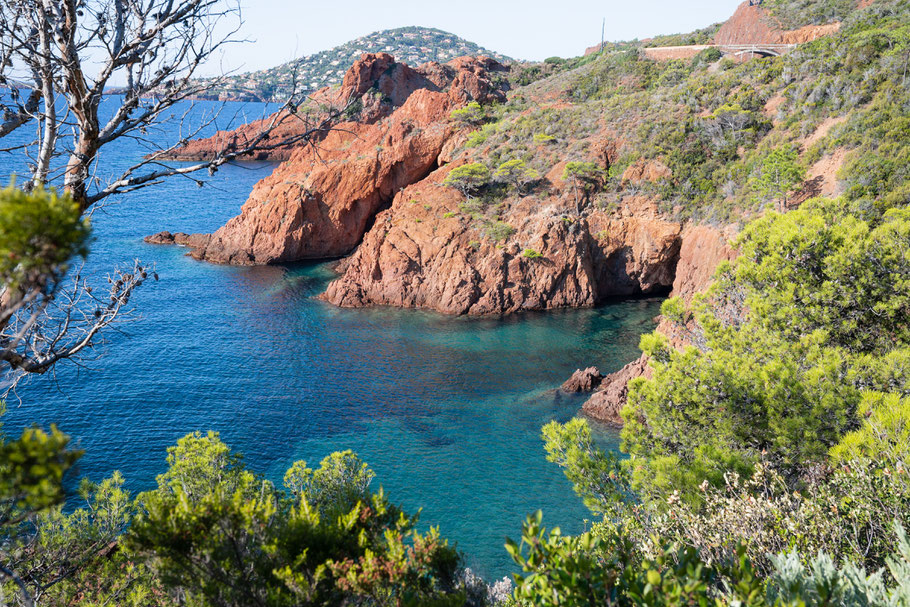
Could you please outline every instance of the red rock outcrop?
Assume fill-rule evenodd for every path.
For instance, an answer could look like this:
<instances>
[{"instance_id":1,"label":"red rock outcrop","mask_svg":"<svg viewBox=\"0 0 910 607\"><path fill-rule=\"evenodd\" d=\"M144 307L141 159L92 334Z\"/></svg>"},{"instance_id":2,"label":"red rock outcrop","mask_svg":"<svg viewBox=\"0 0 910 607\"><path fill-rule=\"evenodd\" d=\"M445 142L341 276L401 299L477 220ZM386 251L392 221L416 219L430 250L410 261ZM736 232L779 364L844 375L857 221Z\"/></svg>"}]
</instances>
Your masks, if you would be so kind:
<instances>
[{"instance_id":1,"label":"red rock outcrop","mask_svg":"<svg viewBox=\"0 0 910 607\"><path fill-rule=\"evenodd\" d=\"M682 297L688 301L696 294L705 290L712 282L715 270L721 262L733 260L737 253L729 242L735 233L735 227L729 226L723 230L703 225L692 225L685 228L682 234L679 261L676 267L672 295Z\"/></svg>"},{"instance_id":2,"label":"red rock outcrop","mask_svg":"<svg viewBox=\"0 0 910 607\"><path fill-rule=\"evenodd\" d=\"M662 180L669 179L673 176L671 170L659 160L646 160L642 159L633 163L625 169L621 177L622 184L639 184L647 182L653 183Z\"/></svg>"},{"instance_id":3,"label":"red rock outcrop","mask_svg":"<svg viewBox=\"0 0 910 607\"><path fill-rule=\"evenodd\" d=\"M243 149L250 146L268 128L273 127L269 137L273 141L289 142L296 141L306 130L304 123L284 112L251 122L231 131L219 131L209 138L192 140L160 157L164 159L183 161L203 161L224 153ZM297 145L277 142L274 146L267 144L253 154L245 155L244 160L280 161L288 159Z\"/></svg>"},{"instance_id":4,"label":"red rock outcrop","mask_svg":"<svg viewBox=\"0 0 910 607\"><path fill-rule=\"evenodd\" d=\"M618 371L605 376L601 384L601 389L594 393L582 406L583 411L589 416L599 421L618 427L624 425L620 413L626 401L628 393L628 382L638 377L650 377L652 372L646 356L642 355L638 360L628 364Z\"/></svg>"},{"instance_id":5,"label":"red rock outcrop","mask_svg":"<svg viewBox=\"0 0 910 607\"><path fill-rule=\"evenodd\" d=\"M764 8L760 4L752 5L747 1L739 5L733 16L724 23L715 35L714 43L718 45L767 44L799 44L811 41L823 36L829 35L839 30L840 24L836 22L824 25L810 25L794 30L784 30L776 19Z\"/></svg>"},{"instance_id":6,"label":"red rock outcrop","mask_svg":"<svg viewBox=\"0 0 910 607\"><path fill-rule=\"evenodd\" d=\"M167 231L164 231L145 238L145 242L152 244L176 245L192 247L193 248L205 246L209 240L209 235L205 234L188 234L180 232L173 234Z\"/></svg>"},{"instance_id":7,"label":"red rock outcrop","mask_svg":"<svg viewBox=\"0 0 910 607\"><path fill-rule=\"evenodd\" d=\"M506 69L488 58L460 58L446 65L428 64L419 71L397 63L387 54L365 55L349 70L338 95L345 99L361 98L367 111L356 121L338 124L323 137L317 147L299 147L268 177L259 182L237 216L209 237L195 234L193 256L213 262L246 265L275 263L344 255L357 245L377 211L400 189L422 179L436 167L446 145L456 132L456 126L447 118L454 107L472 98L484 102L502 98L505 93L494 85L488 70ZM162 241L155 235L148 242Z\"/></svg>"},{"instance_id":8,"label":"red rock outcrop","mask_svg":"<svg viewBox=\"0 0 910 607\"><path fill-rule=\"evenodd\" d=\"M572 393L590 392L596 389L602 382L604 377L595 366L590 368L576 370L570 378L559 388L565 392Z\"/></svg>"},{"instance_id":9,"label":"red rock outcrop","mask_svg":"<svg viewBox=\"0 0 910 607\"><path fill-rule=\"evenodd\" d=\"M498 242L486 236L490 226L458 210L462 197L455 190L440 185L448 171L448 166L397 194L391 208L378 214L375 225L351 257L341 264L341 276L330 284L322 298L341 307L359 307L373 305L426 308L452 314L499 315L524 310L540 310L565 307L590 307L610 297L636 295L670 288L679 251L680 224L659 218L652 207L638 199L629 200L621 212L594 211L582 217L573 216L574 202L569 195L542 200L533 198L510 198L501 218L515 233Z\"/></svg>"},{"instance_id":10,"label":"red rock outcrop","mask_svg":"<svg viewBox=\"0 0 910 607\"><path fill-rule=\"evenodd\" d=\"M194 256L218 263L247 264L264 264L344 255L357 245L377 210L400 189L423 177L434 168L443 145L455 128L445 120L453 105L447 95L423 89L412 94L404 105L383 125L342 124L326 136L317 149L301 147L269 177L259 182L237 216L213 234L205 248L194 251Z\"/></svg>"}]
</instances>

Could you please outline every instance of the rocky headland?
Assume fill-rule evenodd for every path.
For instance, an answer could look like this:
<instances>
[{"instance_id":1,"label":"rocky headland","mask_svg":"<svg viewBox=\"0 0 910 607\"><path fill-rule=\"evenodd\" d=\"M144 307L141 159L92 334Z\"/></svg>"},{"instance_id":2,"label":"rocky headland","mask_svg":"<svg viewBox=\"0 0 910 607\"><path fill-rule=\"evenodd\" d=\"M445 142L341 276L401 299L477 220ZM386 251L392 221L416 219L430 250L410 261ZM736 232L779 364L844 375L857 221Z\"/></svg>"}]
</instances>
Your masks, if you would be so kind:
<instances>
[{"instance_id":1,"label":"rocky headland","mask_svg":"<svg viewBox=\"0 0 910 607\"><path fill-rule=\"evenodd\" d=\"M512 194L501 201L497 224L509 226L506 238L490 238L490 224L462 211L463 195L442 183L449 170L469 160L459 148L472 129L450 119L451 111L473 101L485 104L504 100L509 89L494 77L507 69L491 59L461 58L444 65L430 64L413 69L384 54L363 56L349 71L340 90L329 93L339 102L356 97L363 101L358 119L336 124L316 145L294 148L270 176L259 182L237 216L211 235L162 232L146 239L151 243L188 245L194 258L219 263L250 265L338 257L354 253L339 265L340 277L330 285L323 299L340 306L389 305L428 308L451 314L498 315L524 310L592 306L610 298L668 292L673 284L682 245L683 224L661 215L653 198L626 196L615 209L578 208L578 195L557 169L540 182L534 195ZM203 158L240 138L249 137L256 125L191 143L174 153L175 158ZM638 183L667 178L667 167L654 162L633 164L623 174L624 181ZM601 132L587 137L605 168L618 144ZM280 150L269 157L280 161L287 153Z\"/></svg>"}]
</instances>

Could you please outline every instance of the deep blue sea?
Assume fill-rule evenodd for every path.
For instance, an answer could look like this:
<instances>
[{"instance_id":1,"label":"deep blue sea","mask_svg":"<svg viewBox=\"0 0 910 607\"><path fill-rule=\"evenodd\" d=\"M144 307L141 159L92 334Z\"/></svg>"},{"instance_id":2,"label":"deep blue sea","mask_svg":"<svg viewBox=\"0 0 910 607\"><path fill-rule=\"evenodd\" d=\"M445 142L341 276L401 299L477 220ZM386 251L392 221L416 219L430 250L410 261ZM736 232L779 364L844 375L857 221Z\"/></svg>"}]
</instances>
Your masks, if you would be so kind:
<instances>
[{"instance_id":1,"label":"deep blue sea","mask_svg":"<svg viewBox=\"0 0 910 607\"><path fill-rule=\"evenodd\" d=\"M421 311L388 309L342 310L314 299L333 276L330 263L244 268L211 265L186 257L184 248L144 245L142 237L161 231L212 232L237 213L255 182L271 173L273 164L250 163L224 167L202 187L182 177L113 200L93 213L94 241L86 268L100 280L112 268L139 259L156 267L160 281L147 281L133 299L135 318L112 334L84 365L60 364L54 376L37 377L19 390L20 404L9 400L4 429L10 435L31 424L58 424L85 452L77 474L99 480L119 469L132 490L148 489L165 467L165 449L187 432L215 430L236 450L243 452L248 465L278 482L292 462L301 458L314 465L333 450L353 449L376 471L376 480L394 500L412 511L422 507L422 522L435 525L465 553L467 564L490 579L513 571L503 545L506 536L518 537L524 516L542 508L547 524L578 533L589 515L559 469L545 460L539 428L550 420L568 420L578 413L582 399L558 394L554 389L577 368L594 364L607 373L638 356L638 336L652 329L659 301L618 302L598 309L525 314L499 320L450 317ZM104 151L99 176L104 179L145 151L133 141L127 141ZM222 114L237 121L262 115L263 105L228 104ZM23 168L22 154L0 154L0 184ZM175 141L177 125L148 134L164 142ZM616 434L603 428L598 436L608 447L616 445ZM212 110L216 104L201 103L190 115ZM14 135L21 141L35 134L23 130ZM108 98L103 109L108 112L118 99Z\"/></svg>"}]
</instances>

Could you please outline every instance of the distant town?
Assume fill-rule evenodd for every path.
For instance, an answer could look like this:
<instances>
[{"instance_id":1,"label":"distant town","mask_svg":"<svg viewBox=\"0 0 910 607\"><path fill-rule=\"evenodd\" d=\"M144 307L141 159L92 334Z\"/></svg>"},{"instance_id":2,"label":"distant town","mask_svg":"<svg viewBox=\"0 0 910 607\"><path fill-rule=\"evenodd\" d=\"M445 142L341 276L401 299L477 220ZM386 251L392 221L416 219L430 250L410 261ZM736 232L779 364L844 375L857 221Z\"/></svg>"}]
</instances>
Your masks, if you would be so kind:
<instances>
[{"instance_id":1,"label":"distant town","mask_svg":"<svg viewBox=\"0 0 910 607\"><path fill-rule=\"evenodd\" d=\"M292 95L315 91L323 87L340 84L348 68L364 53L387 52L402 62L414 66L431 61L446 62L457 57L467 55L486 55L501 61L510 61L511 58L487 49L447 32L431 28L415 27L407 27L377 32L355 39L340 46L268 69L229 77L226 83L213 88L205 97L219 100L270 101L284 99Z\"/></svg>"}]
</instances>

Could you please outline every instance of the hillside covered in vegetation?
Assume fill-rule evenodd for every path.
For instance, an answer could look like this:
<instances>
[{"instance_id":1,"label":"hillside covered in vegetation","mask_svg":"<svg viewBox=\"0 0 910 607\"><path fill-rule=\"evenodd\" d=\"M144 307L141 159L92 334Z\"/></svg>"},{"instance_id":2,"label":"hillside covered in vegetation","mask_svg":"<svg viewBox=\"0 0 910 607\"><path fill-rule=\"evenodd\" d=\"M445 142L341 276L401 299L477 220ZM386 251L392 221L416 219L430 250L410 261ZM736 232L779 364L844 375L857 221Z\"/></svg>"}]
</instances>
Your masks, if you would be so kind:
<instances>
[{"instance_id":1,"label":"hillside covered in vegetation","mask_svg":"<svg viewBox=\"0 0 910 607\"><path fill-rule=\"evenodd\" d=\"M444 63L457 57L483 55L502 61L510 61L510 58L449 33L437 29L411 26L375 32L330 49L310 55L264 70L228 76L209 88L204 97L222 100L257 101L281 101L329 86L340 84L346 71L364 53L389 53L412 67L431 61Z\"/></svg>"}]
</instances>

